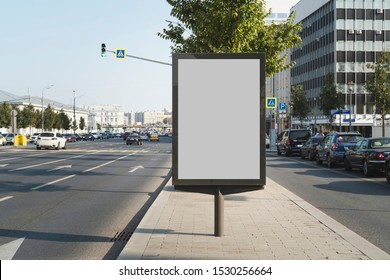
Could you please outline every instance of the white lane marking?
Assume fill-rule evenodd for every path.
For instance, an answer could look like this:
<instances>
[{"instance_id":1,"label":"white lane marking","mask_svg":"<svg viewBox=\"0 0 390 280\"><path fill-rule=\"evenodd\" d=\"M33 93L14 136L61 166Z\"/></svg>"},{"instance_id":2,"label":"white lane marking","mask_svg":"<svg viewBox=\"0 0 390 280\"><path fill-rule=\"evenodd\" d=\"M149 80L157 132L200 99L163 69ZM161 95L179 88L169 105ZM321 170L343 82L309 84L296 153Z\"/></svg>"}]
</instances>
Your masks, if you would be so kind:
<instances>
[{"instance_id":1,"label":"white lane marking","mask_svg":"<svg viewBox=\"0 0 390 280\"><path fill-rule=\"evenodd\" d=\"M50 170L47 170L47 172L49 172L62 169L66 168L70 168L73 166L71 165L65 165L63 166L59 166Z\"/></svg>"},{"instance_id":2,"label":"white lane marking","mask_svg":"<svg viewBox=\"0 0 390 280\"><path fill-rule=\"evenodd\" d=\"M20 238L15 240L0 246L0 260L12 260L13 257L23 242L25 238Z\"/></svg>"},{"instance_id":3,"label":"white lane marking","mask_svg":"<svg viewBox=\"0 0 390 280\"><path fill-rule=\"evenodd\" d=\"M41 185L33 188L30 189L32 190L37 190L46 186L54 184L58 182L60 182L76 176L76 174L72 174L74 175L70 175L66 177L61 178L57 180L52 181Z\"/></svg>"},{"instance_id":4,"label":"white lane marking","mask_svg":"<svg viewBox=\"0 0 390 280\"><path fill-rule=\"evenodd\" d=\"M0 166L1 167L5 167L9 164L3 164L1 165Z\"/></svg>"},{"instance_id":5,"label":"white lane marking","mask_svg":"<svg viewBox=\"0 0 390 280\"><path fill-rule=\"evenodd\" d=\"M138 166L137 166L133 168L128 172L131 173L132 173L139 169L144 169L144 167L140 165Z\"/></svg>"},{"instance_id":6,"label":"white lane marking","mask_svg":"<svg viewBox=\"0 0 390 280\"><path fill-rule=\"evenodd\" d=\"M13 198L13 196L8 196L6 197L0 198L0 202ZM1 258L0 257L0 259L1 259Z\"/></svg>"},{"instance_id":7,"label":"white lane marking","mask_svg":"<svg viewBox=\"0 0 390 280\"><path fill-rule=\"evenodd\" d=\"M67 160L76 158L83 157L89 155L94 154L96 153L92 153L88 154L78 155L76 156L64 159L61 159L53 161L43 163L27 166L14 169L10 170L9 171L9 172L13 172L15 171L27 169L44 165L46 165L50 164Z\"/></svg>"},{"instance_id":8,"label":"white lane marking","mask_svg":"<svg viewBox=\"0 0 390 280\"><path fill-rule=\"evenodd\" d=\"M72 174L74 175L70 175L48 183L43 184L33 188L30 189L32 190L37 190L46 186L54 184L71 178L76 176L76 174ZM107 162L98 166L96 166L87 170L82 171L82 173L88 172L93 170L104 166L122 159L135 154L137 153L132 153L109 162Z\"/></svg>"},{"instance_id":9,"label":"white lane marking","mask_svg":"<svg viewBox=\"0 0 390 280\"><path fill-rule=\"evenodd\" d=\"M8 158L0 159L0 161L6 161L11 160L18 159L21 157L17 157L13 158Z\"/></svg>"},{"instance_id":10,"label":"white lane marking","mask_svg":"<svg viewBox=\"0 0 390 280\"><path fill-rule=\"evenodd\" d=\"M137 153L132 153L127 155L116 159L109 162L107 162L103 164L96 166L86 170L82 171L83 173L91 171L99 168L112 163L127 157L133 155Z\"/></svg>"}]
</instances>

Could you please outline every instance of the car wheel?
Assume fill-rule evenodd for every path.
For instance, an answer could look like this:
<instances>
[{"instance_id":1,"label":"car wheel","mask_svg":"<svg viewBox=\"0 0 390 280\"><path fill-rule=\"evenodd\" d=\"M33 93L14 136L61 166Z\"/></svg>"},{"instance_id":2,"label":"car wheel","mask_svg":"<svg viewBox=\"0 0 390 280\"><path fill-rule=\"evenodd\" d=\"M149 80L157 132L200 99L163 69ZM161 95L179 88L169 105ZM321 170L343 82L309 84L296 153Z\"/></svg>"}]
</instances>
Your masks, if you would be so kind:
<instances>
[{"instance_id":1,"label":"car wheel","mask_svg":"<svg viewBox=\"0 0 390 280\"><path fill-rule=\"evenodd\" d=\"M60 146L60 143L58 143L57 147L54 149L59 150Z\"/></svg>"},{"instance_id":2,"label":"car wheel","mask_svg":"<svg viewBox=\"0 0 390 280\"><path fill-rule=\"evenodd\" d=\"M278 146L277 148L277 155L281 155L281 152Z\"/></svg>"},{"instance_id":3,"label":"car wheel","mask_svg":"<svg viewBox=\"0 0 390 280\"><path fill-rule=\"evenodd\" d=\"M390 184L390 163L388 162L386 162L385 167L385 176L388 184Z\"/></svg>"},{"instance_id":4,"label":"car wheel","mask_svg":"<svg viewBox=\"0 0 390 280\"><path fill-rule=\"evenodd\" d=\"M334 163L331 158L329 154L327 156L327 165L329 168L333 168L335 164Z\"/></svg>"},{"instance_id":5,"label":"car wheel","mask_svg":"<svg viewBox=\"0 0 390 280\"><path fill-rule=\"evenodd\" d=\"M363 172L366 177L367 175L367 177L372 175L372 171L369 167L367 161L368 160L364 160L363 165Z\"/></svg>"},{"instance_id":6,"label":"car wheel","mask_svg":"<svg viewBox=\"0 0 390 280\"><path fill-rule=\"evenodd\" d=\"M40 149L42 148L37 146L36 149L38 150L42 150Z\"/></svg>"},{"instance_id":7,"label":"car wheel","mask_svg":"<svg viewBox=\"0 0 390 280\"><path fill-rule=\"evenodd\" d=\"M315 160L316 156L315 152L314 154L309 152L308 159L311 161Z\"/></svg>"},{"instance_id":8,"label":"car wheel","mask_svg":"<svg viewBox=\"0 0 390 280\"><path fill-rule=\"evenodd\" d=\"M320 165L322 164L322 160L321 160L319 155L317 152L316 158L316 162L319 166Z\"/></svg>"},{"instance_id":9,"label":"car wheel","mask_svg":"<svg viewBox=\"0 0 390 280\"><path fill-rule=\"evenodd\" d=\"M346 171L351 171L352 169L352 167L349 160L345 157L344 158L344 166Z\"/></svg>"}]
</instances>

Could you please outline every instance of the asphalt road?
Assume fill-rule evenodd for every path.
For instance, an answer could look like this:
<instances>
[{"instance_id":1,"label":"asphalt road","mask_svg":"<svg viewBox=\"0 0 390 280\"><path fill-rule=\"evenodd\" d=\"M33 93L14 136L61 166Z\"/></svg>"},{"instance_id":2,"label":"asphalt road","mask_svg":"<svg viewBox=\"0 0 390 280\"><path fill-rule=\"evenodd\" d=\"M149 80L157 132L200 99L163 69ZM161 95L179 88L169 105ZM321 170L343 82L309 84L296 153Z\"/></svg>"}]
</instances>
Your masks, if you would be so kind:
<instances>
[{"instance_id":1,"label":"asphalt road","mask_svg":"<svg viewBox=\"0 0 390 280\"><path fill-rule=\"evenodd\" d=\"M116 259L122 249L149 206L158 194L169 176L171 168L171 138L162 137L160 142L145 142L143 146L132 145L127 146L122 139L114 139L69 143L66 150L35 150L35 146L31 144L24 148L4 147L0 148L0 259L84 259Z\"/></svg>"},{"instance_id":2,"label":"asphalt road","mask_svg":"<svg viewBox=\"0 0 390 280\"><path fill-rule=\"evenodd\" d=\"M277 156L275 152L267 152L267 176L286 188L350 229L385 251L390 254L390 187L387 183L384 175L378 174L368 178L363 175L362 171L358 170L354 170L349 172L345 171L343 165L339 165L335 168L328 168L325 164L320 166L314 161L303 160L298 156L287 157L283 156Z\"/></svg>"}]
</instances>

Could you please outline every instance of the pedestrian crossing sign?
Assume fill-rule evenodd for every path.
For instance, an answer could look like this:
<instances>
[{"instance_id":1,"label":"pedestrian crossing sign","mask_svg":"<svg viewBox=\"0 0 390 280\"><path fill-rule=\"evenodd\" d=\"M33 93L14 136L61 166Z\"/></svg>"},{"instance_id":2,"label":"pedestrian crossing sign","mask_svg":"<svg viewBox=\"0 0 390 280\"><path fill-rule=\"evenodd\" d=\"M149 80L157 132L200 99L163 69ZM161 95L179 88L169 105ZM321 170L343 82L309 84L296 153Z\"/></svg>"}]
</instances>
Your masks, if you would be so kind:
<instances>
[{"instance_id":1,"label":"pedestrian crossing sign","mask_svg":"<svg viewBox=\"0 0 390 280\"><path fill-rule=\"evenodd\" d=\"M118 59L122 60L126 58L126 50L124 49L116 49L115 55L116 53L116 59Z\"/></svg>"},{"instance_id":2,"label":"pedestrian crossing sign","mask_svg":"<svg viewBox=\"0 0 390 280\"><path fill-rule=\"evenodd\" d=\"M273 97L267 97L266 100L266 108L272 108L276 109L277 107L277 98Z\"/></svg>"}]
</instances>

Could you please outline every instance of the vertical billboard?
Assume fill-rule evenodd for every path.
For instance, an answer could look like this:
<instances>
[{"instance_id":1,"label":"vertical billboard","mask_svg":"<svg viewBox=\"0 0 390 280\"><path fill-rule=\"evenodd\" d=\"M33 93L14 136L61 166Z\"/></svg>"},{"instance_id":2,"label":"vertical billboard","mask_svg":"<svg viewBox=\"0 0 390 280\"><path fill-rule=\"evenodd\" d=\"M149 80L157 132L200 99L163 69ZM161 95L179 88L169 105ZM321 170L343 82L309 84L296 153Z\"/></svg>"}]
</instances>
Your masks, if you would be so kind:
<instances>
[{"instance_id":1,"label":"vertical billboard","mask_svg":"<svg viewBox=\"0 0 390 280\"><path fill-rule=\"evenodd\" d=\"M233 188L239 186L265 186L265 55L261 53L230 53L228 54L173 54L173 175L172 179L175 186L216 186Z\"/></svg>"}]
</instances>

